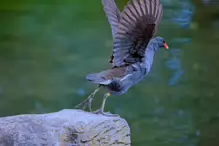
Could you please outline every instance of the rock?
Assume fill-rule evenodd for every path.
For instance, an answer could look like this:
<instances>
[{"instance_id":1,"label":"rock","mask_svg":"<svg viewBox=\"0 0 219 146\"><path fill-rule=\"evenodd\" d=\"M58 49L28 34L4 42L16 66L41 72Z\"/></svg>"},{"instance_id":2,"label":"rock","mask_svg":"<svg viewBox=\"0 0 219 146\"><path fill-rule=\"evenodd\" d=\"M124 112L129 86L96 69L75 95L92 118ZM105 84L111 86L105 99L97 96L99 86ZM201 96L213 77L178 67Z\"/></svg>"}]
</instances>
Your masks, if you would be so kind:
<instances>
[{"instance_id":1,"label":"rock","mask_svg":"<svg viewBox=\"0 0 219 146\"><path fill-rule=\"evenodd\" d=\"M63 110L55 113L41 114L17 115L18 116L4 117L0 118L0 146L116 146L131 145L130 134L130 129L127 122L123 119L119 117L108 117L78 110Z\"/></svg>"}]
</instances>

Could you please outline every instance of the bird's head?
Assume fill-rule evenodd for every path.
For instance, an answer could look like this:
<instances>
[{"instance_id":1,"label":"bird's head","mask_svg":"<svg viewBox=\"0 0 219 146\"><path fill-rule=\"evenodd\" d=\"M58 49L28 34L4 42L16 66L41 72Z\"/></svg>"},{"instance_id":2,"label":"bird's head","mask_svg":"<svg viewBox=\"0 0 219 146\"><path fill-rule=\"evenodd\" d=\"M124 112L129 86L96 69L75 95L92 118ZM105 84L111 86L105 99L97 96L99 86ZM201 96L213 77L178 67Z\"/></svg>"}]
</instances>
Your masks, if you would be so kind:
<instances>
[{"instance_id":1,"label":"bird's head","mask_svg":"<svg viewBox=\"0 0 219 146\"><path fill-rule=\"evenodd\" d=\"M169 47L166 42L164 38L160 37L156 37L152 39L151 42L158 45L159 46L154 48L157 49L155 51L160 48L170 49L169 48Z\"/></svg>"}]
</instances>

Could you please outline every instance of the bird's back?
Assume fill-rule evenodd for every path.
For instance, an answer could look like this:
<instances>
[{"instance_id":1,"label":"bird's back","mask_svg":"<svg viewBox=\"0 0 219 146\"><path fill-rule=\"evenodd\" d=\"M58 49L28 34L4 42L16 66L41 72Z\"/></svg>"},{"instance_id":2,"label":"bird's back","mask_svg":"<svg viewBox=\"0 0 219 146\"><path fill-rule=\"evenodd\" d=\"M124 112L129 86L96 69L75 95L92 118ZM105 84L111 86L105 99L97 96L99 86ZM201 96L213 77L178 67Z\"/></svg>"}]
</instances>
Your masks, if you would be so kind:
<instances>
[{"instance_id":1,"label":"bird's back","mask_svg":"<svg viewBox=\"0 0 219 146\"><path fill-rule=\"evenodd\" d=\"M99 84L107 88L111 94L117 94L117 95L125 93L129 88L136 84L143 79L146 73L146 70L140 66L140 63L133 65L115 68L110 69L102 71L98 73L88 74L86 77L86 79L96 84Z\"/></svg>"}]
</instances>

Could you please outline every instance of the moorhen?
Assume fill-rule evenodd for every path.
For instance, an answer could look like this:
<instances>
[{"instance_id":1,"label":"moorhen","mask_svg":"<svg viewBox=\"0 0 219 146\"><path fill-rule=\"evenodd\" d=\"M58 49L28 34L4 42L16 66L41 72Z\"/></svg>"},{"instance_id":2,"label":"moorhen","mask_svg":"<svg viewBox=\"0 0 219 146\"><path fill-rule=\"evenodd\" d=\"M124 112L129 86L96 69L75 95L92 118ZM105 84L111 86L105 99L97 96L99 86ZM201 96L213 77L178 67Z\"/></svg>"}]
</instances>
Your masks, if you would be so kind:
<instances>
[{"instance_id":1,"label":"moorhen","mask_svg":"<svg viewBox=\"0 0 219 146\"><path fill-rule=\"evenodd\" d=\"M162 4L160 4L160 0L133 0L129 2L125 7L123 12L120 12L114 1L115 0L102 0L105 12L112 29L112 34L114 42L113 52L110 58L111 68L98 73L88 74L86 77L87 80L99 85L98 88L84 101L77 106L85 108L88 106L90 111L97 114L102 114L108 116L118 116L113 114L107 113L104 112L104 108L107 97L111 95L121 95L127 92L129 88L133 86L143 79L149 72L152 66L155 53L159 48L164 48L168 49L168 46L163 37L153 37L155 36L158 25L162 18L163 14ZM101 107L99 110L93 112L91 108L91 104L95 94L97 93L102 86L109 91L104 95Z\"/></svg>"}]
</instances>

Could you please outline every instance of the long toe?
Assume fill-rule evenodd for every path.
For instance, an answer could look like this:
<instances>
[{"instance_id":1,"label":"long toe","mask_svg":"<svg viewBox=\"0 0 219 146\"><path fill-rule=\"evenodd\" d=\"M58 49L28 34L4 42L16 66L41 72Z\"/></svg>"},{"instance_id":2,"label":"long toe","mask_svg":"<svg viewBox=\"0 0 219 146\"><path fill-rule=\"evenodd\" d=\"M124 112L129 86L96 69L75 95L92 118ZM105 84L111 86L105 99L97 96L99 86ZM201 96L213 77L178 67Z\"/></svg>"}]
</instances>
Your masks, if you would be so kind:
<instances>
[{"instance_id":1,"label":"long toe","mask_svg":"<svg viewBox=\"0 0 219 146\"><path fill-rule=\"evenodd\" d=\"M113 114L109 112L104 112L100 109L97 110L92 113L97 114L101 114L105 116L112 117L121 117L117 114Z\"/></svg>"},{"instance_id":2,"label":"long toe","mask_svg":"<svg viewBox=\"0 0 219 146\"><path fill-rule=\"evenodd\" d=\"M86 109L87 106L88 108L89 102L90 99L87 99L85 100L76 106L76 108L79 108Z\"/></svg>"}]
</instances>

